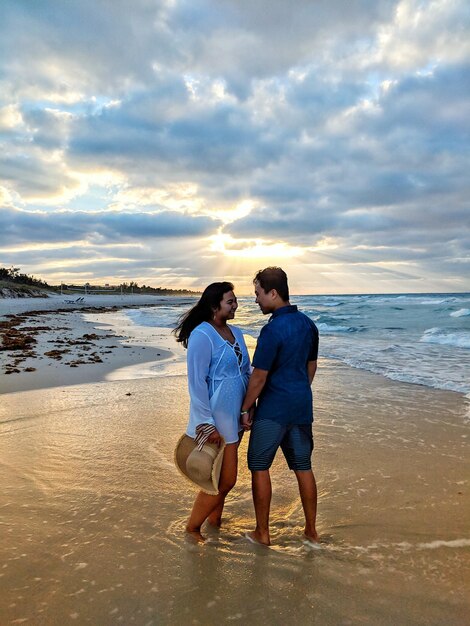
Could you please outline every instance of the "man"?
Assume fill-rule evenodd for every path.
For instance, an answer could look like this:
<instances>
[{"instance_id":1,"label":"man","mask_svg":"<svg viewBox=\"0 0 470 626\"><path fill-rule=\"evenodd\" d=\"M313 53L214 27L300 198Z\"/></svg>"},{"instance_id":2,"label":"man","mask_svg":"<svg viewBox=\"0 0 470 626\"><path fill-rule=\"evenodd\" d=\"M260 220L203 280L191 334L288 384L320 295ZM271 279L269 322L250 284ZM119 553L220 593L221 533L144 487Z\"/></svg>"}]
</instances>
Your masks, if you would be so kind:
<instances>
[{"instance_id":1,"label":"man","mask_svg":"<svg viewBox=\"0 0 470 626\"><path fill-rule=\"evenodd\" d=\"M251 430L248 452L248 466L252 473L252 486L257 528L246 535L249 540L270 546L269 515L272 492L269 469L280 446L289 466L296 476L305 517L305 536L307 540L318 543L316 527L317 493L315 478L311 468L313 411L311 386L317 367L318 343L318 330L313 321L290 304L287 277L284 271L277 267L270 267L258 272L254 279L256 301L263 314L272 314L269 322L262 328L253 359L253 371L241 409L241 418L244 429ZM258 398L257 407L252 410Z\"/></svg>"}]
</instances>

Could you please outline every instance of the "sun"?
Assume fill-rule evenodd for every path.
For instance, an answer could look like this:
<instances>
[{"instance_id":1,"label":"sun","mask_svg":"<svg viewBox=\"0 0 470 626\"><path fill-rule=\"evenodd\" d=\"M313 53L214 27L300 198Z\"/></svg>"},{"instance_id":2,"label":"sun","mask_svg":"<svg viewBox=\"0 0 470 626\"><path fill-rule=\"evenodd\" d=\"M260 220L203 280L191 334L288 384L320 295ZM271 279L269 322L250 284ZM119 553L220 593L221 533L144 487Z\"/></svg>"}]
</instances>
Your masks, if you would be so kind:
<instances>
[{"instance_id":1,"label":"sun","mask_svg":"<svg viewBox=\"0 0 470 626\"><path fill-rule=\"evenodd\" d=\"M305 253L305 249L299 247L291 246L283 242L279 242L267 241L260 238L252 239L236 239L227 234L219 233L210 238L210 250L221 253L226 257L252 260L273 259L287 259L301 256Z\"/></svg>"}]
</instances>

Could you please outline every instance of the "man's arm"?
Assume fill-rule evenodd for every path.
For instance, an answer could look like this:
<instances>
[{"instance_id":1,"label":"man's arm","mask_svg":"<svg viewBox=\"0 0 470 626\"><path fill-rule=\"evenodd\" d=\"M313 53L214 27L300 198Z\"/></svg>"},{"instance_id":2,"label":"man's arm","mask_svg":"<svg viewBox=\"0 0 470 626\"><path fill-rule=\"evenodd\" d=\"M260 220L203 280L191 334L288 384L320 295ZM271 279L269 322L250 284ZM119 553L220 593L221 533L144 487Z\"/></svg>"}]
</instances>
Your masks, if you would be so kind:
<instances>
[{"instance_id":1,"label":"man's arm","mask_svg":"<svg viewBox=\"0 0 470 626\"><path fill-rule=\"evenodd\" d=\"M267 379L268 371L256 368L254 368L249 381L246 394L242 404L241 411L250 410L261 393L263 389Z\"/></svg>"},{"instance_id":2,"label":"man's arm","mask_svg":"<svg viewBox=\"0 0 470 626\"><path fill-rule=\"evenodd\" d=\"M254 407L255 402L261 393L265 385L268 373L268 371L256 368L254 368L249 381L247 391L240 410L245 413L241 417L241 423L244 430L250 430L253 421Z\"/></svg>"},{"instance_id":3,"label":"man's arm","mask_svg":"<svg viewBox=\"0 0 470 626\"><path fill-rule=\"evenodd\" d=\"M308 371L309 384L311 385L313 381L317 368L317 360L313 361L308 361L307 369Z\"/></svg>"}]
</instances>

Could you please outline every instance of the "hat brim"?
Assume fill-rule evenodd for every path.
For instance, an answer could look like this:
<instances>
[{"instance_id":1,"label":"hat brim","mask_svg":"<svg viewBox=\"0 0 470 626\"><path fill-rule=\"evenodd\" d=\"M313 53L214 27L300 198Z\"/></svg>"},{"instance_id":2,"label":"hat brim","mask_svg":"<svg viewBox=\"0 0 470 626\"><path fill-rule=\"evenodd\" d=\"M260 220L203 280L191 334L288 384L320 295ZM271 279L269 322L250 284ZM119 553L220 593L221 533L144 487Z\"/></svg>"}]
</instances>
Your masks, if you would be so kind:
<instances>
[{"instance_id":1,"label":"hat brim","mask_svg":"<svg viewBox=\"0 0 470 626\"><path fill-rule=\"evenodd\" d=\"M174 461L178 470L191 484L209 495L218 495L219 492L218 487L222 465L225 446L225 442L222 437L220 447L215 444L204 444L212 447L218 451L212 465L211 475L210 479L197 481L188 474L186 467L187 458L196 447L195 440L184 433L177 442L174 453Z\"/></svg>"}]
</instances>

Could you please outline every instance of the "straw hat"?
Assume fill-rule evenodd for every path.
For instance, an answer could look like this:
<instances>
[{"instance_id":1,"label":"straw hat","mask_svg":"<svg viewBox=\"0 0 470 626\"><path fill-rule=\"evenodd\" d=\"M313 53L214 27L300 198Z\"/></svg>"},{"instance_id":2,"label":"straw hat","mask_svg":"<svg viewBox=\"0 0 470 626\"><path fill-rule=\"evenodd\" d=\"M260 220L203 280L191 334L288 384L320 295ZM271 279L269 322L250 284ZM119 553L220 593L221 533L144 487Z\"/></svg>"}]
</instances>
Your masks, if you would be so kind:
<instances>
[{"instance_id":1,"label":"straw hat","mask_svg":"<svg viewBox=\"0 0 470 626\"><path fill-rule=\"evenodd\" d=\"M179 440L175 449L174 458L176 466L181 473L190 481L204 492L210 495L218 495L218 486L222 464L225 445L224 439L222 437L220 447L216 444L210 443L206 443L200 451L198 450L194 439L185 434Z\"/></svg>"}]
</instances>

